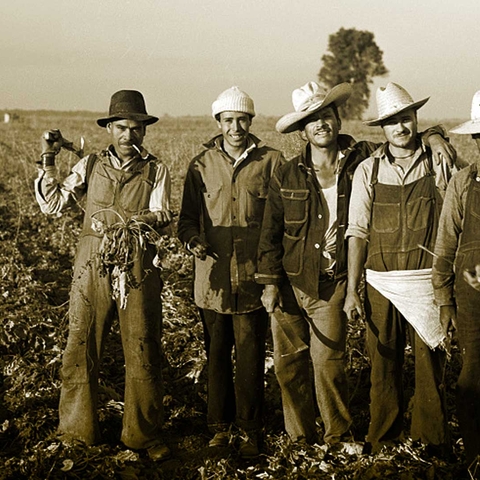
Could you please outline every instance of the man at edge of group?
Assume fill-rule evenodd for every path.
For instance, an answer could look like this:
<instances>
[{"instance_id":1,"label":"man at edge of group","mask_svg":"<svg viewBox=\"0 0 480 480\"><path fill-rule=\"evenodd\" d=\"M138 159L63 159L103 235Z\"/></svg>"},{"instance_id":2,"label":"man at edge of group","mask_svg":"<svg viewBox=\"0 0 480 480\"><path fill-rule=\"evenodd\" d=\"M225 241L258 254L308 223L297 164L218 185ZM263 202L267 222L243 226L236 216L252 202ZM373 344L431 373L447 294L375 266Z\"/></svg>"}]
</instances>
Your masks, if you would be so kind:
<instances>
[{"instance_id":1,"label":"man at edge of group","mask_svg":"<svg viewBox=\"0 0 480 480\"><path fill-rule=\"evenodd\" d=\"M293 91L292 100L295 111L282 117L275 126L280 133L299 131L305 145L300 154L277 169L270 184L259 249L257 282L266 285L262 299L267 311L271 312L275 371L281 390L286 432L292 441L317 442L316 405L320 411L324 426L323 441L333 444L352 440L347 381L345 367L346 351L347 319L343 310L346 284L347 244L344 237L347 221L352 175L357 166L379 146L370 142L356 142L351 136L339 134L342 124L337 110L351 95L351 86L345 82L327 90L313 82ZM442 129L432 129L423 139L432 141L438 153L447 154L444 140L438 134ZM313 380L310 371L310 360L313 365Z\"/></svg>"},{"instance_id":2,"label":"man at edge of group","mask_svg":"<svg viewBox=\"0 0 480 480\"><path fill-rule=\"evenodd\" d=\"M432 256L425 248L431 251L435 242L442 201L452 170L446 161L435 162L430 151L422 146L417 135L417 110L427 102L428 98L415 102L404 88L393 82L377 90L378 118L364 123L370 126L381 126L387 141L356 169L353 180L347 234L349 244L348 283L345 310L351 320L356 314L367 320L367 347L371 363L370 422L367 437L366 450L378 451L382 446L403 438L404 397L402 376L407 330L415 356L415 388L410 436L413 440L421 442L430 454L447 455L449 448L449 438L443 391L445 352L441 348L447 334L448 325L441 325L439 311L434 305L431 277ZM359 293L364 268L366 269L365 311Z\"/></svg>"},{"instance_id":3,"label":"man at edge of group","mask_svg":"<svg viewBox=\"0 0 480 480\"><path fill-rule=\"evenodd\" d=\"M469 165L454 175L448 186L440 219L435 249L436 256L433 263L433 284L436 302L440 307L443 324L453 323L455 326L462 358L462 365L456 388L457 414L468 466L477 461L480 451L480 290L480 178L478 170L479 160L474 158ZM480 152L480 91L477 91L472 99L471 120L463 123L450 130L453 134L471 135Z\"/></svg>"},{"instance_id":4,"label":"man at edge of group","mask_svg":"<svg viewBox=\"0 0 480 480\"><path fill-rule=\"evenodd\" d=\"M142 286L130 290L126 304L122 306L121 299L114 299L112 284L114 273L109 270L105 275L100 261L103 238L100 223L105 228L119 222L119 216L126 222L139 222L157 230L169 224L172 218L170 210L170 176L166 166L142 147L147 125L155 123L159 118L147 114L143 94L134 90L121 90L112 95L108 117L97 120L98 125L106 129L111 142L107 149L81 159L61 184L58 180L55 157L65 142L58 130L47 131L42 137L42 155L39 164L39 175L35 182L36 199L43 213L56 215L85 196L86 202L83 228L77 247L70 298L68 340L62 363L62 384L59 409L59 433L63 441L79 440L89 445L100 442L100 428L97 415L99 365L105 340L114 315L118 315L125 359L125 384L123 425L121 439L126 446L133 449L146 449L151 460L160 461L170 457L170 450L162 439L163 411L162 348L162 311L161 292L163 283L158 269L153 266L156 248L149 244L143 249L139 246L133 261L132 273Z\"/></svg>"},{"instance_id":5,"label":"man at edge of group","mask_svg":"<svg viewBox=\"0 0 480 480\"><path fill-rule=\"evenodd\" d=\"M263 287L255 282L256 257L269 181L274 170L284 159L280 152L269 147L249 132L255 112L253 100L235 85L221 93L212 105L212 113L221 132L204 145L206 149L191 161L186 176L178 228L178 236L195 258L194 296L196 304L200 309L207 336L208 382L208 404L207 423L213 437L208 444L212 447L226 447L231 439L231 428L233 424L241 430L240 455L245 458L258 456L263 426L265 347L268 317L260 299ZM233 346L235 353L235 374L233 374L232 353Z\"/></svg>"}]
</instances>

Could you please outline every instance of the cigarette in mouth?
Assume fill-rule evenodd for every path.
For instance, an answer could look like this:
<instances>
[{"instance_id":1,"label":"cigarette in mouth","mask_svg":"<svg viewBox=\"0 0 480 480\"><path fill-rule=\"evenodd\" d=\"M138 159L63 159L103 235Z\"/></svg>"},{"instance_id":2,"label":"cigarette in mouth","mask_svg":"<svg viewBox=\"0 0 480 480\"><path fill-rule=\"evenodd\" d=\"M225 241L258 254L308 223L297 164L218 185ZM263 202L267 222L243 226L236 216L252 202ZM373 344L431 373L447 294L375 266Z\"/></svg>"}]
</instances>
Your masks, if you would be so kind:
<instances>
[{"instance_id":1,"label":"cigarette in mouth","mask_svg":"<svg viewBox=\"0 0 480 480\"><path fill-rule=\"evenodd\" d=\"M136 150L138 154L141 154L141 149L140 151L139 147L135 144L130 145Z\"/></svg>"}]
</instances>

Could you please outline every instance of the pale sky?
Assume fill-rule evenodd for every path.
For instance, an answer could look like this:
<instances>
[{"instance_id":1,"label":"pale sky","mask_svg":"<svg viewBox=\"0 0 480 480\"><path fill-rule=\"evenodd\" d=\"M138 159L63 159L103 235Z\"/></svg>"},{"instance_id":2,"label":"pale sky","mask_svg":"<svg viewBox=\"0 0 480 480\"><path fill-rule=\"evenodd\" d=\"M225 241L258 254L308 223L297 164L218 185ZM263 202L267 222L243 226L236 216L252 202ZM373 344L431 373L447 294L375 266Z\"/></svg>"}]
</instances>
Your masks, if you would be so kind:
<instances>
[{"instance_id":1,"label":"pale sky","mask_svg":"<svg viewBox=\"0 0 480 480\"><path fill-rule=\"evenodd\" d=\"M156 115L209 115L212 102L220 92L236 84L254 99L257 113L279 116L292 111L291 91L316 78L321 65L321 56L327 52L329 34L336 33L341 27L372 31L390 75L375 79L368 117L375 116L375 89L392 80L407 89L415 100L431 97L421 111L422 119L469 119L472 96L480 87L480 0L236 0L1 0L0 13L0 109L35 109L107 111L111 94L120 89L139 89L145 96L149 113Z\"/></svg>"}]
</instances>

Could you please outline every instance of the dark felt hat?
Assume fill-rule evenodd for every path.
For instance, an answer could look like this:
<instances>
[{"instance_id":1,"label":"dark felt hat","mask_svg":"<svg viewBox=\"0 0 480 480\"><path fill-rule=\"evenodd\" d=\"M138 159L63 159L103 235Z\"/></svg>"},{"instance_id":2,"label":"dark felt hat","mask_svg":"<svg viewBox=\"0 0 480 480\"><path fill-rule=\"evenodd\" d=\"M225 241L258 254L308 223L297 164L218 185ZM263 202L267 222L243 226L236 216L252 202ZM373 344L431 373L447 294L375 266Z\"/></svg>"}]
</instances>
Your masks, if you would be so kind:
<instances>
[{"instance_id":1,"label":"dark felt hat","mask_svg":"<svg viewBox=\"0 0 480 480\"><path fill-rule=\"evenodd\" d=\"M147 114L146 107L143 95L139 91L131 90L120 90L112 95L109 110L109 117L98 119L97 124L102 127L106 127L107 124L113 121L126 119L138 121L142 122L146 125L152 124L158 121L158 118Z\"/></svg>"}]
</instances>

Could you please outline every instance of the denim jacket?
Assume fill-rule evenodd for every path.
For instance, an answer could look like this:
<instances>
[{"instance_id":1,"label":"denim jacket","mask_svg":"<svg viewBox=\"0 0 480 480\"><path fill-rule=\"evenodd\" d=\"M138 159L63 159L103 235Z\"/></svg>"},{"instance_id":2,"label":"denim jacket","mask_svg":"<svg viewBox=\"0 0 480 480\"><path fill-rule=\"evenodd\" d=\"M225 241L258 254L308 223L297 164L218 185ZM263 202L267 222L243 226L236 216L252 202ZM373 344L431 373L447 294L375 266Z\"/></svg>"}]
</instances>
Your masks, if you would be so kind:
<instances>
[{"instance_id":1,"label":"denim jacket","mask_svg":"<svg viewBox=\"0 0 480 480\"><path fill-rule=\"evenodd\" d=\"M301 154L278 168L270 184L259 246L256 281L261 284L281 284L286 275L291 283L313 298L319 298L319 291L324 274L320 268L321 254L320 244L327 228L322 201L311 160L310 145L307 144ZM338 135L339 158L337 185L337 216L338 226L336 242L335 263L333 278L338 279L346 276L347 262L347 243L345 239L345 232L348 221L348 210L353 174L357 165L371 154L379 145L363 141L357 143L350 135Z\"/></svg>"}]
</instances>

